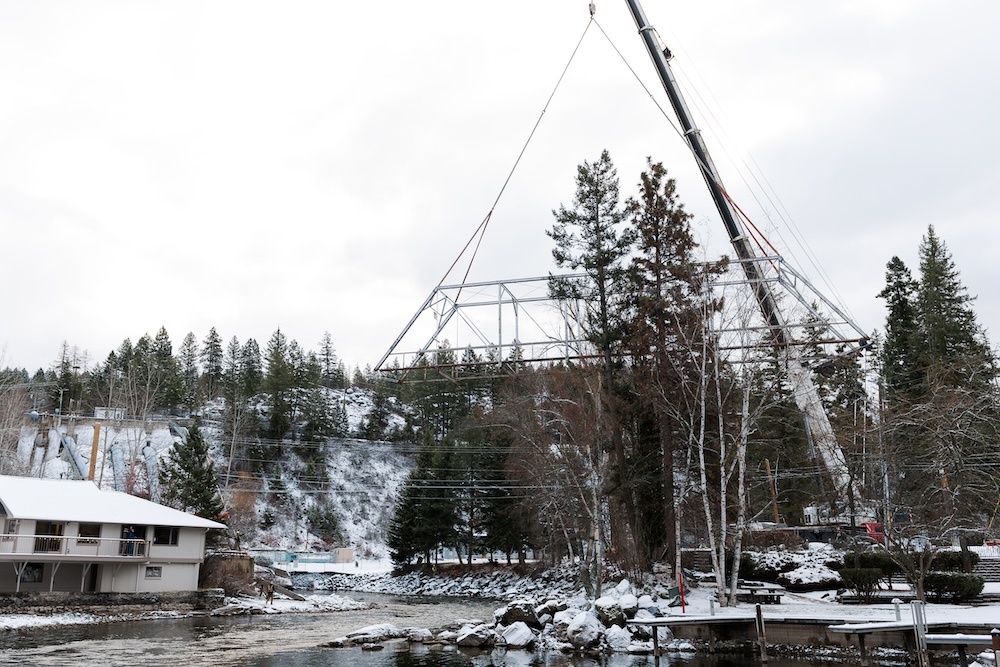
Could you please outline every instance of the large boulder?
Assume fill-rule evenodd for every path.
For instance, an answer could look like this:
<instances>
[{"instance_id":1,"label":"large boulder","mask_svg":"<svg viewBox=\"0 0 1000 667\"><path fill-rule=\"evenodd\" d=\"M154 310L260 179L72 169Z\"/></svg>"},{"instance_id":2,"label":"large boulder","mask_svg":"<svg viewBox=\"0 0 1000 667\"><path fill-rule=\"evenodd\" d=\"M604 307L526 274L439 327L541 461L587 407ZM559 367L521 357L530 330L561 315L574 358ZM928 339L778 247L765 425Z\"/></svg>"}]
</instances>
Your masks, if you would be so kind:
<instances>
[{"instance_id":1,"label":"large boulder","mask_svg":"<svg viewBox=\"0 0 1000 667\"><path fill-rule=\"evenodd\" d=\"M410 642L419 643L429 642L433 640L433 634L429 629L423 628L412 628L407 631L406 639Z\"/></svg>"},{"instance_id":2,"label":"large boulder","mask_svg":"<svg viewBox=\"0 0 1000 667\"><path fill-rule=\"evenodd\" d=\"M570 623L566 631L567 639L576 649L586 649L598 647L604 632L604 627L594 612L584 611L576 615Z\"/></svg>"},{"instance_id":3,"label":"large boulder","mask_svg":"<svg viewBox=\"0 0 1000 667\"><path fill-rule=\"evenodd\" d=\"M604 596L594 601L594 612L603 625L609 627L613 625L624 627L626 619L625 615L617 599L611 596Z\"/></svg>"},{"instance_id":4,"label":"large boulder","mask_svg":"<svg viewBox=\"0 0 1000 667\"><path fill-rule=\"evenodd\" d=\"M627 618L633 618L638 610L639 608L639 603L637 597L630 593L625 593L619 598L618 603L622 611Z\"/></svg>"},{"instance_id":5,"label":"large boulder","mask_svg":"<svg viewBox=\"0 0 1000 667\"><path fill-rule=\"evenodd\" d=\"M535 607L534 611L537 616L540 617L547 614L549 615L553 615L558 612L568 609L568 603L564 601L559 601L550 599Z\"/></svg>"},{"instance_id":6,"label":"large boulder","mask_svg":"<svg viewBox=\"0 0 1000 667\"><path fill-rule=\"evenodd\" d=\"M569 626L573 620L581 611L581 610L573 608L569 608L565 610L557 612L553 615L553 625L559 628L564 628Z\"/></svg>"},{"instance_id":7,"label":"large boulder","mask_svg":"<svg viewBox=\"0 0 1000 667\"><path fill-rule=\"evenodd\" d=\"M518 622L522 622L531 628L537 629L541 629L542 625L540 622L533 603L528 600L522 599L510 602L498 619L503 625L508 626Z\"/></svg>"},{"instance_id":8,"label":"large boulder","mask_svg":"<svg viewBox=\"0 0 1000 667\"><path fill-rule=\"evenodd\" d=\"M624 628L616 626L612 626L605 631L605 641L609 648L616 652L626 652L629 646L632 642L632 635Z\"/></svg>"},{"instance_id":9,"label":"large boulder","mask_svg":"<svg viewBox=\"0 0 1000 667\"><path fill-rule=\"evenodd\" d=\"M474 626L466 626L457 633L456 644L460 646L471 647L485 647L492 646L496 640L496 633L487 625L482 624Z\"/></svg>"},{"instance_id":10,"label":"large boulder","mask_svg":"<svg viewBox=\"0 0 1000 667\"><path fill-rule=\"evenodd\" d=\"M387 623L371 625L354 631L347 635L347 639L355 644L374 643L380 642L389 639L405 636L405 633L397 627Z\"/></svg>"},{"instance_id":11,"label":"large boulder","mask_svg":"<svg viewBox=\"0 0 1000 667\"><path fill-rule=\"evenodd\" d=\"M526 648L532 645L535 641L536 637L528 625L522 622L516 622L503 630L501 637L509 648Z\"/></svg>"}]
</instances>

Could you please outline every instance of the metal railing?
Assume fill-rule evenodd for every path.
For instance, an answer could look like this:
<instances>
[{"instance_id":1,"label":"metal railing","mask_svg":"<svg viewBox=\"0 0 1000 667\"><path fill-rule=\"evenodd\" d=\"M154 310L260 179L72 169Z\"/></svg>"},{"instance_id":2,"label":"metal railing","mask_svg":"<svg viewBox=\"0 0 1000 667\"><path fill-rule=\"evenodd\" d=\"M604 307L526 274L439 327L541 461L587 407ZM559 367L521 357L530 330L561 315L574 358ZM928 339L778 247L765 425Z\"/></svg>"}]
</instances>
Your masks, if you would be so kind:
<instances>
[{"instance_id":1,"label":"metal railing","mask_svg":"<svg viewBox=\"0 0 1000 667\"><path fill-rule=\"evenodd\" d=\"M103 538L83 536L72 536L9 534L0 534L0 555L8 554L29 555L59 554L71 556L104 558L119 557L145 558L149 552L150 540L131 538Z\"/></svg>"}]
</instances>

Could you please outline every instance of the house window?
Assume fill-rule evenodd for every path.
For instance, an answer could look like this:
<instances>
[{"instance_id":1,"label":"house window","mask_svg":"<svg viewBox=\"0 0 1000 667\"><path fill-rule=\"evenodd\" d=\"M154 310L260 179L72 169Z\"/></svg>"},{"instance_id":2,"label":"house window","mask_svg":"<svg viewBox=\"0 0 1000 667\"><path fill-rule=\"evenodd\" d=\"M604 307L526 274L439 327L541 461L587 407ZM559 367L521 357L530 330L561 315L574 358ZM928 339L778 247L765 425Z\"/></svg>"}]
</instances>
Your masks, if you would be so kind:
<instances>
[{"instance_id":1,"label":"house window","mask_svg":"<svg viewBox=\"0 0 1000 667\"><path fill-rule=\"evenodd\" d=\"M154 528L153 543L155 545L161 545L176 546L178 542L179 527L174 527L158 526Z\"/></svg>"},{"instance_id":2,"label":"house window","mask_svg":"<svg viewBox=\"0 0 1000 667\"><path fill-rule=\"evenodd\" d=\"M145 578L150 579L160 579L162 576L162 566L147 566L145 569Z\"/></svg>"},{"instance_id":3,"label":"house window","mask_svg":"<svg viewBox=\"0 0 1000 667\"><path fill-rule=\"evenodd\" d=\"M101 533L101 524L85 523L81 523L79 526L79 535L77 539L77 544L97 544Z\"/></svg>"},{"instance_id":4,"label":"house window","mask_svg":"<svg viewBox=\"0 0 1000 667\"><path fill-rule=\"evenodd\" d=\"M43 571L43 563L27 563L21 571L20 580L23 583L39 583L42 581Z\"/></svg>"},{"instance_id":5,"label":"house window","mask_svg":"<svg viewBox=\"0 0 1000 667\"><path fill-rule=\"evenodd\" d=\"M7 519L5 527L6 529L2 539L7 540L13 539L13 536L17 534L19 526L19 519Z\"/></svg>"}]
</instances>

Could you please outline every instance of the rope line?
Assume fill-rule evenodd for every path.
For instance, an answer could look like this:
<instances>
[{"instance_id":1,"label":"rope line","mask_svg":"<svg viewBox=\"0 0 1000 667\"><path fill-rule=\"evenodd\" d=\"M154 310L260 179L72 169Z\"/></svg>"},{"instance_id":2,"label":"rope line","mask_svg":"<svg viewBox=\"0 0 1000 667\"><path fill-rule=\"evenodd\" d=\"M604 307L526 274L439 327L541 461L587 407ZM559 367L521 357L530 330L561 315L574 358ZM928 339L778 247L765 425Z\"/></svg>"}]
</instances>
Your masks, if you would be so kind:
<instances>
[{"instance_id":1,"label":"rope line","mask_svg":"<svg viewBox=\"0 0 1000 667\"><path fill-rule=\"evenodd\" d=\"M473 242L477 241L462 280L463 285L467 279L492 215L521 161L540 124L577 53L591 25L595 20L592 15L572 52L531 131L501 187L489 211L440 281L438 287L442 285ZM456 300L461 294L461 287L456 296Z\"/></svg>"},{"instance_id":2,"label":"rope line","mask_svg":"<svg viewBox=\"0 0 1000 667\"><path fill-rule=\"evenodd\" d=\"M696 154L685 134L674 122L668 113L641 79L636 71L601 25L595 20L599 29L611 47L619 57L674 131L688 147L704 174L710 175L712 172L704 162ZM712 181L740 219L750 228L750 236L763 255L780 254L744 211L739 207L720 182L713 176ZM772 249L773 253L769 253L765 250L764 245Z\"/></svg>"}]
</instances>

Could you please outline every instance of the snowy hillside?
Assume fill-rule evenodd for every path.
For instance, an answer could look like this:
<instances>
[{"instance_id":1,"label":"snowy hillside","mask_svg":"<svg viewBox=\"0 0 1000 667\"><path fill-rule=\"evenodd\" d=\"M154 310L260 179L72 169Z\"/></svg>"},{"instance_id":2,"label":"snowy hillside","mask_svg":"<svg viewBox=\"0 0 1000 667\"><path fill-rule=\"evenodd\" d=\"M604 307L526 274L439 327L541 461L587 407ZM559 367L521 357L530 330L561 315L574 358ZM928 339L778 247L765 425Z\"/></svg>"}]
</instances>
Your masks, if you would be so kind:
<instances>
[{"instance_id":1,"label":"snowy hillside","mask_svg":"<svg viewBox=\"0 0 1000 667\"><path fill-rule=\"evenodd\" d=\"M268 498L262 493L254 508L262 525L269 522L268 511L273 517L273 525L261 531L249 545L268 549L301 551L318 550L341 546L352 546L359 557L384 559L388 554L385 546L388 527L399 490L413 466L412 460L394 451L392 443L344 439L329 442L325 448L328 482L323 489L316 489L307 484L297 482L293 475L286 478L288 500ZM304 517L312 508L331 506L335 511L342 538L340 543L323 544L319 536L306 532Z\"/></svg>"},{"instance_id":2,"label":"snowy hillside","mask_svg":"<svg viewBox=\"0 0 1000 667\"><path fill-rule=\"evenodd\" d=\"M243 547L282 550L322 550L350 545L359 557L386 558L386 534L399 490L414 463L392 443L343 438L308 445L324 454L325 471L318 473L295 453L296 444L282 445L283 453L271 468L235 473L239 466L230 469L229 453L233 449L223 434L221 405L206 406L201 430L209 447L222 483L222 494L233 532L240 531ZM100 487L158 499L158 470L186 430L180 423L167 421L119 422L64 418L58 425L39 422L23 427L17 452L22 475L52 478L85 479L89 472L96 428L97 440L94 480ZM351 433L357 431L373 407L371 392L360 389L330 391L346 413ZM337 528L335 537L312 533L309 519L333 513ZM392 428L401 428L406 420L395 412L388 417Z\"/></svg>"}]
</instances>

